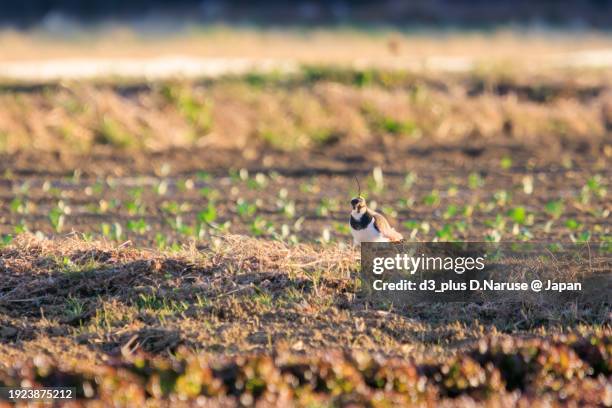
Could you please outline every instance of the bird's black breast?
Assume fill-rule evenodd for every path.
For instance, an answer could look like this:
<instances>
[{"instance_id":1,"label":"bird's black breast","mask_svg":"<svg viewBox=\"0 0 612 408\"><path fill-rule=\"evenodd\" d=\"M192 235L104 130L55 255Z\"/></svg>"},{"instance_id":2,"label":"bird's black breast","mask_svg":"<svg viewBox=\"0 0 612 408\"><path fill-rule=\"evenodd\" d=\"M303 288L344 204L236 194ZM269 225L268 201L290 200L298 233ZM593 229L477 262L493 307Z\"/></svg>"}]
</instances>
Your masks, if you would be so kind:
<instances>
[{"instance_id":1,"label":"bird's black breast","mask_svg":"<svg viewBox=\"0 0 612 408\"><path fill-rule=\"evenodd\" d=\"M362 216L360 220L356 220L351 214L350 220L350 224L353 229L358 230L366 229L371 222L372 220L372 216L367 210Z\"/></svg>"}]
</instances>

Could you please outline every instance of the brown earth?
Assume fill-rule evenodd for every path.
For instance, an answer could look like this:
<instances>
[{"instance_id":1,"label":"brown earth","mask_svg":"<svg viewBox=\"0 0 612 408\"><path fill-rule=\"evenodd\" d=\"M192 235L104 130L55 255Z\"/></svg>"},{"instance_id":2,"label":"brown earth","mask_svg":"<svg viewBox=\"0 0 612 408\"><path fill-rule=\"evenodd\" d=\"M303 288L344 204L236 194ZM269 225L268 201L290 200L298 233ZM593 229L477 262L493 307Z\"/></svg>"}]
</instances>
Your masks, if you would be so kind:
<instances>
[{"instance_id":1,"label":"brown earth","mask_svg":"<svg viewBox=\"0 0 612 408\"><path fill-rule=\"evenodd\" d=\"M98 401L115 401L121 395L129 401L167 397L191 400L201 394L210 398L230 397L229 405L238 403L231 398L259 398L261 394L241 384L241 375L259 382L258 389L275 393L274 366L295 373L313 369L314 378L321 375L325 384L312 389L283 375L290 393L285 397L304 405L302 398L336 399L336 405L347 399L410 399L459 405L473 400L499 407L518 401L567 400L607 404L610 381L610 314L584 306L555 308L518 301L487 302L458 308L456 304L416 304L390 309L375 307L358 291L356 251L335 246L294 245L230 235L179 251L165 252L137 249L128 244L88 243L77 238L45 240L22 234L0 252L3 280L0 289L0 383L9 385L32 375L37 384L75 386L82 398L89 386ZM378 398L370 394L382 384L370 382L368 371L353 370L369 361L381 370L410 370L420 381L399 386L409 378L399 377L394 387L383 387ZM192 370L204 370L201 385L186 389L179 377ZM161 394L151 386L164 371L173 379ZM268 394L259 403L278 401ZM359 386L363 378L373 390ZM590 390L587 400L578 390ZM284 365L296 361L295 371ZM206 374L209 364L215 374Z\"/></svg>"},{"instance_id":2,"label":"brown earth","mask_svg":"<svg viewBox=\"0 0 612 408\"><path fill-rule=\"evenodd\" d=\"M193 232L179 233L176 227L176 217L190 227L196 227L198 215L212 202L217 216L212 220L218 227L229 221L227 232L252 234L254 220L259 217L263 237L279 234L284 223L299 240L318 240L326 228L333 240L348 241L347 223L350 198L357 193L356 176L365 192L406 236L418 229L413 239L430 240L446 226L462 221L467 223L452 233L455 238L481 240L489 233L499 213L506 225L500 231L502 239L516 239L517 235L511 233L513 223L505 215L514 208L522 207L534 217L525 227L535 240L567 240L587 230L595 240L610 236L609 212L611 208L605 192L609 187L610 174L609 157L567 150L555 156L505 146L413 147L400 149L365 149L330 148L324 152L292 153L259 152L256 158L247 159L238 151L217 151L210 149L178 150L147 154L141 153L109 152L83 157L28 152L6 156L2 163L4 176L0 185L0 232L13 234L16 225L23 225L32 232L56 233L77 232L100 234L102 223L120 223L123 230L122 238L152 246L156 234L164 234L170 241L182 241L198 234ZM49 219L50 212L59 206L68 206L61 229L54 228ZM559 200L563 202L563 212L553 215L547 213L546 204ZM130 221L144 223L139 233L129 231L125 224ZM378 185L373 176L375 167L382 169L382 185ZM511 160L510 168L502 168L500 162L503 158ZM580 224L576 230L566 227L570 219ZM240 214L239 203L253 206ZM598 180L596 187L588 187L590 181Z\"/></svg>"}]
</instances>

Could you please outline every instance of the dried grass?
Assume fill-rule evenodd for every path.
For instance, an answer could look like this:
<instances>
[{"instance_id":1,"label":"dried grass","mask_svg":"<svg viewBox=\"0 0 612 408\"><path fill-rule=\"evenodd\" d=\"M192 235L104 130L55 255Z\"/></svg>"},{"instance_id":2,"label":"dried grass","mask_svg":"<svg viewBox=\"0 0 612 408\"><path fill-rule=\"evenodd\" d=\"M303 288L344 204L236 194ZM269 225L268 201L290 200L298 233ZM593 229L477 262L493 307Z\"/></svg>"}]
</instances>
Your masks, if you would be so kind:
<instances>
[{"instance_id":1,"label":"dried grass","mask_svg":"<svg viewBox=\"0 0 612 408\"><path fill-rule=\"evenodd\" d=\"M171 274L180 280L171 287L188 289L192 283L189 278L200 279L212 278L205 282L216 296L226 296L228 291L236 291L251 288L253 281L243 282L242 289L232 281L238 274L256 274L288 276L292 279L304 279L316 271L331 280L341 279L348 276L350 271L356 268L354 251L331 246L324 251L311 245L302 244L289 246L281 242L260 240L239 236L217 237L213 243L200 249L193 244L186 246L179 252L161 252L132 248L129 242L118 246L103 242L87 243L77 237L55 240L39 238L31 234L22 234L17 237L13 243L2 250L3 285L0 289L0 305L11 315L24 314L37 315L41 306L51 312L60 313L66 299L72 296L111 296L127 301L132 300L139 293L133 289L146 285L159 288L165 285L165 275ZM217 276L224 280L215 288Z\"/></svg>"},{"instance_id":2,"label":"dried grass","mask_svg":"<svg viewBox=\"0 0 612 408\"><path fill-rule=\"evenodd\" d=\"M381 142L394 146L412 145L426 138L428 143L469 145L483 141L499 143L562 149L574 144L587 144L596 150L609 135L607 80L602 79L595 86L572 83L569 76L560 84L515 78L508 82L498 79L486 79L486 88L479 91L476 85L483 78L451 76L442 78L424 76L408 77L389 87L376 83L363 87L356 86L331 71L329 81L286 83L273 78L263 78L264 86L248 85L248 77L221 81L206 85L190 83L126 88L118 86L73 84L40 92L8 91L0 95L0 104L7 107L0 112L1 148L6 152L32 149L85 154L105 144L117 149L160 151L180 147L203 146L215 148L259 149L268 146L283 151L320 148L332 144L343 146ZM187 95L181 99L167 98L169 93Z\"/></svg>"}]
</instances>

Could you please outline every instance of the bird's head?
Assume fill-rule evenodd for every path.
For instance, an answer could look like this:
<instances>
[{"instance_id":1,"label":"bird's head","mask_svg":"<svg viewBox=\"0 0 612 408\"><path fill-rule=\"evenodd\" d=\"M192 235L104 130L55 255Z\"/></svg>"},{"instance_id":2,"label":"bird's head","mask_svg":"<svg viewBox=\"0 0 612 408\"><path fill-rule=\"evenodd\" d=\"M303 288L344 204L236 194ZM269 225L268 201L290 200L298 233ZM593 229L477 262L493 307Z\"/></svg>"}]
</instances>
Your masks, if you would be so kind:
<instances>
[{"instance_id":1,"label":"bird's head","mask_svg":"<svg viewBox=\"0 0 612 408\"><path fill-rule=\"evenodd\" d=\"M367 208L366 203L364 198L360 196L356 197L351 200L351 205L352 209L351 214L357 219L361 218L362 215L366 212Z\"/></svg>"}]
</instances>

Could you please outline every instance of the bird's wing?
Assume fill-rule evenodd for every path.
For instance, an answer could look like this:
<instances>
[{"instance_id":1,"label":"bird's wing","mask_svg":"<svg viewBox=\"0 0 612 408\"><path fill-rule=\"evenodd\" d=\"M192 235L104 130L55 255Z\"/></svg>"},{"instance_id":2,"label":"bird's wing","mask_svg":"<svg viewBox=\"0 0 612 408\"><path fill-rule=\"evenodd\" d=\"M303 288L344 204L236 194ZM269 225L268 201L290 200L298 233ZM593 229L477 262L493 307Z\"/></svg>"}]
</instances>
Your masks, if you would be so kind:
<instances>
[{"instance_id":1,"label":"bird's wing","mask_svg":"<svg viewBox=\"0 0 612 408\"><path fill-rule=\"evenodd\" d=\"M400 241L403 239L403 236L393 228L391 227L389 223L384 216L375 212L371 212L374 219L374 226L382 235L388 239L393 242Z\"/></svg>"}]
</instances>

